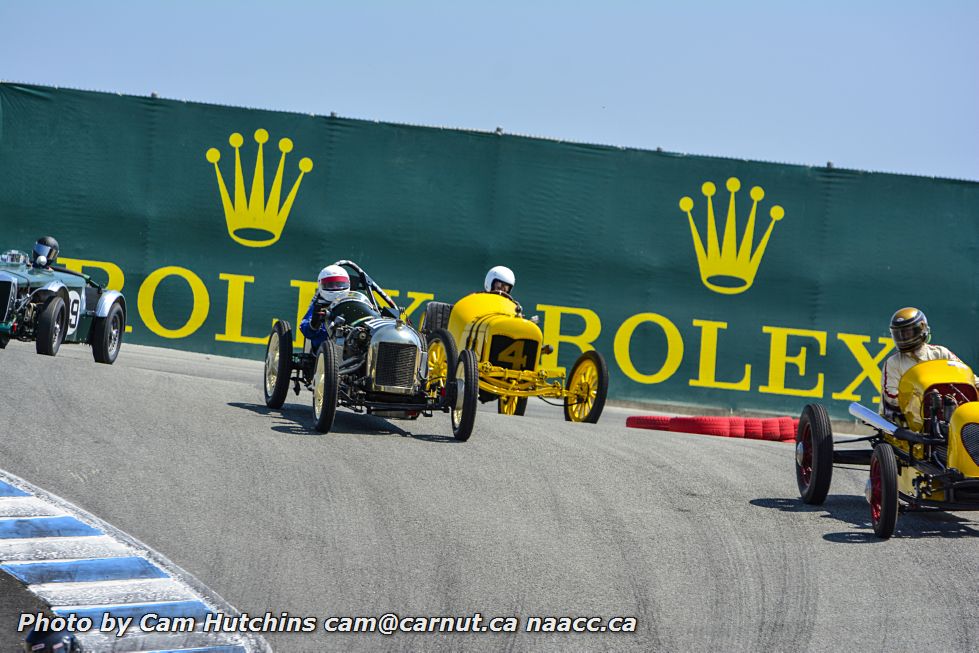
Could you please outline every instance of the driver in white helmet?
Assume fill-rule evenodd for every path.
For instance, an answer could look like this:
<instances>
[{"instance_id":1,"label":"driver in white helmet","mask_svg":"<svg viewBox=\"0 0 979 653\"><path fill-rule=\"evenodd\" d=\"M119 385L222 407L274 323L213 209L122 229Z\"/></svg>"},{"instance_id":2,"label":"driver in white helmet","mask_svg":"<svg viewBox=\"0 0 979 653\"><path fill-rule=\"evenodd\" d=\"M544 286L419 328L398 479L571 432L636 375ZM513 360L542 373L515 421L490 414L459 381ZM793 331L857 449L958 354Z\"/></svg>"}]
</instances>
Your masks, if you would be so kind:
<instances>
[{"instance_id":1,"label":"driver in white helmet","mask_svg":"<svg viewBox=\"0 0 979 653\"><path fill-rule=\"evenodd\" d=\"M339 299L349 295L351 286L349 276L345 269L338 265L329 265L321 270L318 276L318 288L304 317L300 323L300 330L310 342L312 351L316 351L328 335L326 317L330 304Z\"/></svg>"},{"instance_id":2,"label":"driver in white helmet","mask_svg":"<svg viewBox=\"0 0 979 653\"><path fill-rule=\"evenodd\" d=\"M921 310L913 307L907 307L899 310L891 317L890 330L897 352L888 357L882 368L880 414L890 419L904 420L898 404L898 385L901 377L912 367L921 362L935 360L946 360L961 361L956 355L944 346L930 344L931 332L926 316ZM979 384L979 377L973 380Z\"/></svg>"},{"instance_id":3,"label":"driver in white helmet","mask_svg":"<svg viewBox=\"0 0 979 653\"><path fill-rule=\"evenodd\" d=\"M522 308L519 303L512 297L511 293L515 283L515 275L511 269L505 266L494 266L488 271L484 280L484 286L485 292L499 294L513 301L516 305L518 314L522 312Z\"/></svg>"}]
</instances>

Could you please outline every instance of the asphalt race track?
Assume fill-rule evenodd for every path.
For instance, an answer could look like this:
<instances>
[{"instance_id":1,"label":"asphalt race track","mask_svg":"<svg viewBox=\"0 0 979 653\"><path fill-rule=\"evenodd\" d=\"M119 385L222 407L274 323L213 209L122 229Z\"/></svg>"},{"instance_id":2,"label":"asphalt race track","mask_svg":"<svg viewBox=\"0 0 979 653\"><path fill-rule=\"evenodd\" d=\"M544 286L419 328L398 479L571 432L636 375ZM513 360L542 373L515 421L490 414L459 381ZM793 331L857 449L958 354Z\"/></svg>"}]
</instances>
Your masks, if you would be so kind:
<instances>
[{"instance_id":1,"label":"asphalt race track","mask_svg":"<svg viewBox=\"0 0 979 653\"><path fill-rule=\"evenodd\" d=\"M468 616L630 616L638 618L637 633L457 634L271 634L266 637L276 651L558 651L979 650L979 612L974 579L979 577L979 513L901 515L894 540L876 542L862 494L865 470L837 470L826 506L807 508L797 499L791 445L626 429L624 410L607 409L600 425L565 424L558 408L538 407L523 419L482 411L468 444L452 440L447 414L407 423L340 413L334 434L312 433L311 394L291 395L283 411L266 410L260 392L261 363L125 345L116 366L96 365L87 347L65 346L57 358L37 356L32 344L12 343L0 353L4 382L0 391L0 467L56 494L147 543L249 615L287 612L294 616ZM4 632L16 592L0 595Z\"/></svg>"}]
</instances>

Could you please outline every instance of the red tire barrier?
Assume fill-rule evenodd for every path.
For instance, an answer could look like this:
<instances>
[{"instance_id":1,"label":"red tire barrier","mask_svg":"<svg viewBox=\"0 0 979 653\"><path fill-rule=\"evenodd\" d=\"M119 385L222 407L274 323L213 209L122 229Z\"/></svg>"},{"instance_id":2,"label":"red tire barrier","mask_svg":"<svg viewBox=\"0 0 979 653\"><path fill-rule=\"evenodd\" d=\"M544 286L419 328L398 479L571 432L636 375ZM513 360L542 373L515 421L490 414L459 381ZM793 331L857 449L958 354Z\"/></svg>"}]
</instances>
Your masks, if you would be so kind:
<instances>
[{"instance_id":1,"label":"red tire barrier","mask_svg":"<svg viewBox=\"0 0 979 653\"><path fill-rule=\"evenodd\" d=\"M730 433L730 425L727 417L673 417L670 423L670 430L675 431L725 437L729 437Z\"/></svg>"},{"instance_id":2,"label":"red tire barrier","mask_svg":"<svg viewBox=\"0 0 979 653\"><path fill-rule=\"evenodd\" d=\"M794 442L798 426L798 420L791 417L757 418L701 416L692 416L672 417L661 415L628 416L625 423L628 427L728 437L768 440L773 441Z\"/></svg>"},{"instance_id":3,"label":"red tire barrier","mask_svg":"<svg viewBox=\"0 0 979 653\"><path fill-rule=\"evenodd\" d=\"M670 431L671 416L653 415L648 416L628 416L626 422L626 426L629 427L655 430Z\"/></svg>"}]
</instances>

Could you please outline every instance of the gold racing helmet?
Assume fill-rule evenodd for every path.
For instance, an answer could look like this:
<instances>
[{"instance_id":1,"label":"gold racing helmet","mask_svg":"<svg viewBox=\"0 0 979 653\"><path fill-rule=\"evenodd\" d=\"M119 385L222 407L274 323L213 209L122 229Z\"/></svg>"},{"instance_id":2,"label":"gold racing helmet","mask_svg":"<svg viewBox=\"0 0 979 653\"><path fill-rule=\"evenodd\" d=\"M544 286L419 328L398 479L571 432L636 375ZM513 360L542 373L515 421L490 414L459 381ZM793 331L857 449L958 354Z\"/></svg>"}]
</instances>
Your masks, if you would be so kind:
<instances>
[{"instance_id":1,"label":"gold racing helmet","mask_svg":"<svg viewBox=\"0 0 979 653\"><path fill-rule=\"evenodd\" d=\"M912 307L906 307L895 312L890 321L890 332L898 350L902 352L908 352L913 351L930 340L930 328L925 314L919 309Z\"/></svg>"}]
</instances>

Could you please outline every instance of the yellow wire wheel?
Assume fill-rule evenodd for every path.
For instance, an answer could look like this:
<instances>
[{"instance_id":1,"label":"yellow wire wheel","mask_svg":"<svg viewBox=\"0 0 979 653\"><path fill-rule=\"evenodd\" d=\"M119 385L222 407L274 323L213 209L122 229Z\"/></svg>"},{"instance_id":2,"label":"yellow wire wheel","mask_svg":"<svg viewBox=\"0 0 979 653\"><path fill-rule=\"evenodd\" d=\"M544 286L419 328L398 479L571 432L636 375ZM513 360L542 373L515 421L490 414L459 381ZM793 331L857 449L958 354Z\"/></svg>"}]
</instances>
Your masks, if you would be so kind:
<instances>
[{"instance_id":1,"label":"yellow wire wheel","mask_svg":"<svg viewBox=\"0 0 979 653\"><path fill-rule=\"evenodd\" d=\"M498 400L498 414L523 416L525 413L527 402L527 397L522 397L501 395Z\"/></svg>"},{"instance_id":2,"label":"yellow wire wheel","mask_svg":"<svg viewBox=\"0 0 979 653\"><path fill-rule=\"evenodd\" d=\"M458 356L452 336L444 329L435 329L427 335L428 347L428 394L436 399L443 391L449 388L450 370L454 372ZM447 400L451 399L446 395Z\"/></svg>"},{"instance_id":3,"label":"yellow wire wheel","mask_svg":"<svg viewBox=\"0 0 979 653\"><path fill-rule=\"evenodd\" d=\"M577 359L567 379L564 406L565 420L575 422L597 423L605 404L608 387L608 370L603 357L595 350L585 352Z\"/></svg>"}]
</instances>

